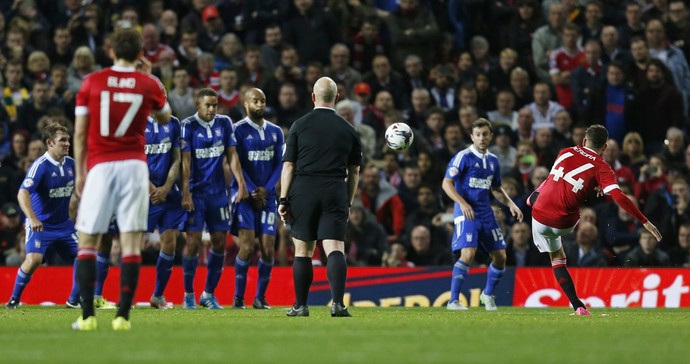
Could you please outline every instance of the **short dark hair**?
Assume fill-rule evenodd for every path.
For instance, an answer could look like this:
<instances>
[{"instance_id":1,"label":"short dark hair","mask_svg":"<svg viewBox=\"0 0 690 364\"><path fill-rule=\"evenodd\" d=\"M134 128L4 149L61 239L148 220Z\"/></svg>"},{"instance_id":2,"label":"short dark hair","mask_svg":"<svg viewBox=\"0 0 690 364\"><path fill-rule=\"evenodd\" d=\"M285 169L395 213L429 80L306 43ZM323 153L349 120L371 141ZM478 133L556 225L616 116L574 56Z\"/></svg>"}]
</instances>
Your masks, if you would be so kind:
<instances>
[{"instance_id":1,"label":"short dark hair","mask_svg":"<svg viewBox=\"0 0 690 364\"><path fill-rule=\"evenodd\" d=\"M603 147L606 143L608 139L608 132L606 128L602 125L598 124L595 124L586 129L585 133L585 137L587 138L589 146L595 149L599 149Z\"/></svg>"},{"instance_id":2,"label":"short dark hair","mask_svg":"<svg viewBox=\"0 0 690 364\"><path fill-rule=\"evenodd\" d=\"M568 30L569 31L573 31L579 34L581 33L581 31L579 27L576 24L568 22L569 23L566 23L563 29L564 31Z\"/></svg>"},{"instance_id":3,"label":"short dark hair","mask_svg":"<svg viewBox=\"0 0 690 364\"><path fill-rule=\"evenodd\" d=\"M54 122L49 124L42 130L42 139L43 143L47 146L47 140L54 140L58 132L62 132L66 134L70 134L68 128L64 126Z\"/></svg>"},{"instance_id":4,"label":"short dark hair","mask_svg":"<svg viewBox=\"0 0 690 364\"><path fill-rule=\"evenodd\" d=\"M476 128L488 127L491 132L493 133L492 126L490 121L484 118L479 118L472 123L472 130L474 130Z\"/></svg>"},{"instance_id":5,"label":"short dark hair","mask_svg":"<svg viewBox=\"0 0 690 364\"><path fill-rule=\"evenodd\" d=\"M198 99L200 99L207 96L213 97L217 97L217 95L216 91L210 88L203 88L199 90L198 95Z\"/></svg>"},{"instance_id":6,"label":"short dark hair","mask_svg":"<svg viewBox=\"0 0 690 364\"><path fill-rule=\"evenodd\" d=\"M131 62L136 61L143 47L143 39L140 33L133 29L120 29L114 33L111 39L112 47L115 53L116 57Z\"/></svg>"}]
</instances>

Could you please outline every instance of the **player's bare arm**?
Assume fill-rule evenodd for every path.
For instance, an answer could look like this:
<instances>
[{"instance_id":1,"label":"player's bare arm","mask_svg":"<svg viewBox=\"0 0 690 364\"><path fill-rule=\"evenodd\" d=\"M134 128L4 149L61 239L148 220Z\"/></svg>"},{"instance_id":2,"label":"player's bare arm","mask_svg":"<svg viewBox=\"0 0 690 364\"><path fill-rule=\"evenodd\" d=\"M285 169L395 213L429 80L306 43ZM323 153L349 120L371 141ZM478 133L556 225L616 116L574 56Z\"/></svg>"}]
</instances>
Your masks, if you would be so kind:
<instances>
[{"instance_id":1,"label":"player's bare arm","mask_svg":"<svg viewBox=\"0 0 690 364\"><path fill-rule=\"evenodd\" d=\"M31 199L30 192L24 189L20 189L17 196L18 202L21 209L27 217L29 219L28 224L32 231L39 232L43 230L43 225L41 221L37 217L35 213L31 204Z\"/></svg>"},{"instance_id":2,"label":"player's bare arm","mask_svg":"<svg viewBox=\"0 0 690 364\"><path fill-rule=\"evenodd\" d=\"M505 205L508 206L513 217L515 217L518 221L522 221L524 216L522 212L512 200L508 195L503 188L499 186L499 187L492 188L492 192L494 196L498 200Z\"/></svg>"},{"instance_id":3,"label":"player's bare arm","mask_svg":"<svg viewBox=\"0 0 690 364\"><path fill-rule=\"evenodd\" d=\"M237 180L238 186L238 190L236 198L236 202L240 202L249 196L249 195L239 159L239 157L237 154L236 147L231 147L227 149L227 156L233 176Z\"/></svg>"},{"instance_id":4,"label":"player's bare arm","mask_svg":"<svg viewBox=\"0 0 690 364\"><path fill-rule=\"evenodd\" d=\"M89 124L89 117L88 113L83 115L77 115L75 119L75 128L73 148L74 148L75 170L75 195L80 198L85 184L87 171L86 166L86 160L87 146L86 141Z\"/></svg>"},{"instance_id":5,"label":"player's bare arm","mask_svg":"<svg viewBox=\"0 0 690 364\"><path fill-rule=\"evenodd\" d=\"M459 194L455 188L454 181L448 178L444 178L442 185L442 187L447 196L460 205L464 217L468 220L474 220L474 213L473 209L469 203Z\"/></svg>"},{"instance_id":6,"label":"player's bare arm","mask_svg":"<svg viewBox=\"0 0 690 364\"><path fill-rule=\"evenodd\" d=\"M172 188L177 179L178 179L181 161L181 153L179 148L172 148L172 160L170 168L164 185L157 187L154 186L151 197L151 201L155 204L161 203L165 201L169 192Z\"/></svg>"},{"instance_id":7,"label":"player's bare arm","mask_svg":"<svg viewBox=\"0 0 690 364\"><path fill-rule=\"evenodd\" d=\"M360 166L358 165L349 165L348 168L347 186L348 196L348 203L350 207L354 199L354 196L359 182L359 178Z\"/></svg>"},{"instance_id":8,"label":"player's bare arm","mask_svg":"<svg viewBox=\"0 0 690 364\"><path fill-rule=\"evenodd\" d=\"M283 163L283 168L281 174L281 180L280 201L286 200L288 195L289 190L294 177L295 163L287 161ZM289 210L289 204L285 204L281 203L278 208L279 214L283 222L287 221L290 217Z\"/></svg>"},{"instance_id":9,"label":"player's bare arm","mask_svg":"<svg viewBox=\"0 0 690 364\"><path fill-rule=\"evenodd\" d=\"M194 205L190 189L191 162L191 152L181 152L182 176L182 207L187 211L194 211Z\"/></svg>"}]
</instances>

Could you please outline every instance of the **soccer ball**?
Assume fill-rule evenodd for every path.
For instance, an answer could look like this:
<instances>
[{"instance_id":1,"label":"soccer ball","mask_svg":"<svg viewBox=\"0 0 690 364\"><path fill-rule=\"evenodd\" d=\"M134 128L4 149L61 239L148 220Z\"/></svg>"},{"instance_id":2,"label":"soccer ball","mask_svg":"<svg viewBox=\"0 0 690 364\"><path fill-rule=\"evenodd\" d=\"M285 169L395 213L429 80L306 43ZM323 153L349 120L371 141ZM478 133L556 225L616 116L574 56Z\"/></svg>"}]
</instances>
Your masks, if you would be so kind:
<instances>
[{"instance_id":1,"label":"soccer ball","mask_svg":"<svg viewBox=\"0 0 690 364\"><path fill-rule=\"evenodd\" d=\"M404 150L408 148L412 143L414 139L414 135L411 129L407 124L403 123L392 123L387 129L385 133L385 139L387 144L391 149L396 150Z\"/></svg>"}]
</instances>

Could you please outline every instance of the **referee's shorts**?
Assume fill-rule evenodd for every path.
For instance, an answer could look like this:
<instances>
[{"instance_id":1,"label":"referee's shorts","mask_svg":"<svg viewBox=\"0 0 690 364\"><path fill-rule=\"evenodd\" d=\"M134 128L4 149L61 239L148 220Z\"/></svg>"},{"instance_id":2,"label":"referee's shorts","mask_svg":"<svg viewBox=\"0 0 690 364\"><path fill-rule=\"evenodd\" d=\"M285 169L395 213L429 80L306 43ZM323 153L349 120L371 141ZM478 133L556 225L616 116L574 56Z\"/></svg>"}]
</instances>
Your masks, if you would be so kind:
<instances>
[{"instance_id":1,"label":"referee's shorts","mask_svg":"<svg viewBox=\"0 0 690 364\"><path fill-rule=\"evenodd\" d=\"M300 240L309 241L329 239L344 241L346 232L349 208L347 185L343 179L327 177L296 176L289 192L290 204L290 211L292 215L291 228L292 236Z\"/></svg>"}]
</instances>

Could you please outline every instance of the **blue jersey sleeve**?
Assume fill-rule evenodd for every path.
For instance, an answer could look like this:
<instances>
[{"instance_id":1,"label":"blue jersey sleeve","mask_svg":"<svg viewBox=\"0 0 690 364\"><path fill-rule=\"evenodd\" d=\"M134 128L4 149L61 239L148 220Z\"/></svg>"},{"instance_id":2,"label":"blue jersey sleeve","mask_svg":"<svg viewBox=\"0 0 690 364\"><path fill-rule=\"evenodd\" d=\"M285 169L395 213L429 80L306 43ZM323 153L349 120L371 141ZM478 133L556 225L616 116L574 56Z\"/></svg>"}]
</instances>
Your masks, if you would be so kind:
<instances>
[{"instance_id":1,"label":"blue jersey sleeve","mask_svg":"<svg viewBox=\"0 0 690 364\"><path fill-rule=\"evenodd\" d=\"M44 169L41 162L43 159L39 158L29 169L22 184L21 183L20 189L26 190L31 194L33 194L41 183L43 179Z\"/></svg>"},{"instance_id":2,"label":"blue jersey sleeve","mask_svg":"<svg viewBox=\"0 0 690 364\"><path fill-rule=\"evenodd\" d=\"M171 119L171 130L172 148L180 148L181 142L181 129L180 122L177 118L173 116Z\"/></svg>"},{"instance_id":3,"label":"blue jersey sleeve","mask_svg":"<svg viewBox=\"0 0 690 364\"><path fill-rule=\"evenodd\" d=\"M445 174L445 178L453 180L455 182L459 181L461 177L462 168L462 164L463 154L458 154L451 159L448 166Z\"/></svg>"},{"instance_id":4,"label":"blue jersey sleeve","mask_svg":"<svg viewBox=\"0 0 690 364\"><path fill-rule=\"evenodd\" d=\"M221 119L224 120L226 124L225 127L225 133L223 137L224 139L224 145L227 147L236 147L237 145L237 140L234 133L234 129L232 125L232 123L229 117L225 118Z\"/></svg>"},{"instance_id":5,"label":"blue jersey sleeve","mask_svg":"<svg viewBox=\"0 0 690 364\"><path fill-rule=\"evenodd\" d=\"M193 133L191 129L191 122L184 122L181 126L181 130L180 147L182 152L191 152L192 136Z\"/></svg>"},{"instance_id":6,"label":"blue jersey sleeve","mask_svg":"<svg viewBox=\"0 0 690 364\"><path fill-rule=\"evenodd\" d=\"M277 127L276 126L278 139L274 144L274 149L275 151L273 160L273 164L274 168L272 173L265 187L269 191L274 191L279 178L282 172L282 154L278 151L282 152L283 148L284 140L284 135L281 128Z\"/></svg>"},{"instance_id":7,"label":"blue jersey sleeve","mask_svg":"<svg viewBox=\"0 0 690 364\"><path fill-rule=\"evenodd\" d=\"M494 167L493 169L494 175L493 173L492 188L496 188L501 187L502 183L500 170L500 166L497 158L493 158L492 162Z\"/></svg>"}]
</instances>

